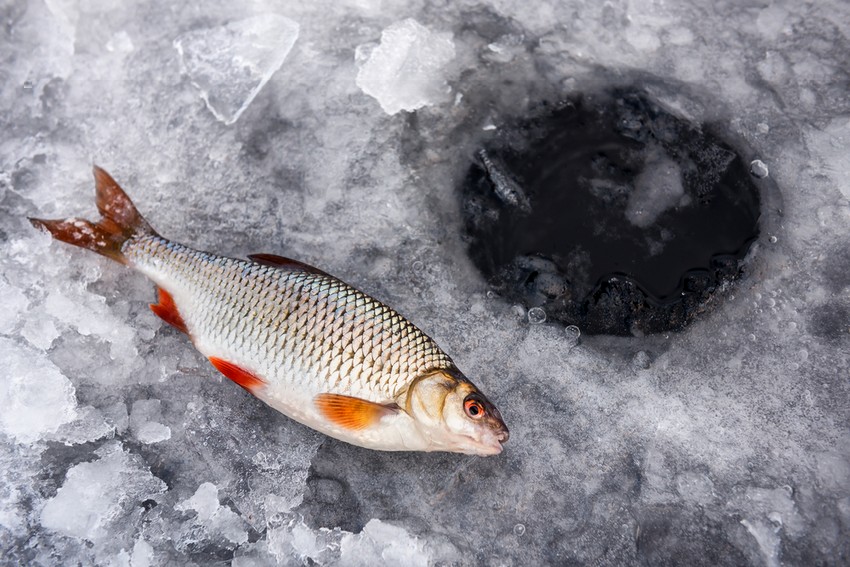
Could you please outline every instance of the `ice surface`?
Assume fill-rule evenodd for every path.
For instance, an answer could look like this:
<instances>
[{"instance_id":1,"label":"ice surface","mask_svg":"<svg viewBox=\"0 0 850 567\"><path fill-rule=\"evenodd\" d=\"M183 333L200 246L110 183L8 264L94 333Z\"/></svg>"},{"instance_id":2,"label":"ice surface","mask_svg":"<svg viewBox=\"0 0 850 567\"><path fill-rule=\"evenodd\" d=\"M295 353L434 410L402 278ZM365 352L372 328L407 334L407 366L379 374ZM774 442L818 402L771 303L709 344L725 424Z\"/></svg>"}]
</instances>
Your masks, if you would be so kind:
<instances>
[{"instance_id":1,"label":"ice surface","mask_svg":"<svg viewBox=\"0 0 850 567\"><path fill-rule=\"evenodd\" d=\"M387 114L392 115L404 110L409 112L447 100L450 90L446 82L446 67L455 58L455 49L451 33L433 31L411 18L391 25L382 31L380 46L359 46L359 55L364 61L357 74L356 84L367 94L375 98Z\"/></svg>"},{"instance_id":2,"label":"ice surface","mask_svg":"<svg viewBox=\"0 0 850 567\"><path fill-rule=\"evenodd\" d=\"M850 8L846 2L545 1L493 0L436 4L420 2L202 3L12 0L2 7L0 82L0 357L5 369L0 385L0 551L4 563L31 565L315 564L600 565L843 565L850 562L850 103L847 96ZM681 334L625 338L594 337L546 322L531 325L528 312L489 292L466 256L454 186L504 120L569 93L634 83L675 112L750 147L741 157L768 165L761 230L742 280L720 304ZM392 304L433 336L500 408L512 434L503 455L487 459L445 454L386 454L343 445L282 417L216 373L183 336L158 320L147 306L156 297L152 283L121 266L35 233L24 217L94 216L92 161L110 170L162 235L232 256L271 251L313 263ZM431 104L413 114L387 117L362 90L357 78L371 64L395 112L415 98ZM262 56L250 48L249 32L280 21L269 12L300 22L298 46L287 53L295 32L262 34ZM199 82L222 117L234 117L254 88L260 90L232 128L212 119L189 82ZM183 38L185 64L216 53L222 59L202 75L182 74L174 38ZM661 211L676 204L674 183L656 196L648 188L637 209ZM403 30L393 48L381 36L388 29Z\"/></svg>"},{"instance_id":3,"label":"ice surface","mask_svg":"<svg viewBox=\"0 0 850 567\"><path fill-rule=\"evenodd\" d=\"M199 90L204 101L216 118L229 125L237 121L271 77L281 66L298 38L299 28L297 23L281 15L269 13L230 23L216 28L195 30L186 33L177 38L174 44L179 53L184 71Z\"/></svg>"}]
</instances>

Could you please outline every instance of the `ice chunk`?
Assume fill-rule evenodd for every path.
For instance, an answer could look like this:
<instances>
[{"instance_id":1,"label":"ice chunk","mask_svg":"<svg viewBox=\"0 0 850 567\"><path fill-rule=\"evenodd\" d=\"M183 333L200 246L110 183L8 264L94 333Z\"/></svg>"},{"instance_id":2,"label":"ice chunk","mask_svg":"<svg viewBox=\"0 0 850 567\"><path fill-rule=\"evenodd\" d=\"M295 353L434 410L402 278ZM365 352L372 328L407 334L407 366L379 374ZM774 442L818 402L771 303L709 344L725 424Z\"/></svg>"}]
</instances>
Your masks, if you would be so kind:
<instances>
[{"instance_id":1,"label":"ice chunk","mask_svg":"<svg viewBox=\"0 0 850 567\"><path fill-rule=\"evenodd\" d=\"M194 495L188 499L176 505L175 509L182 511L194 510L197 514L192 521L188 531L192 531L192 526L200 526L205 530L208 537L224 537L232 543L238 545L246 543L249 539L245 521L229 507L220 505L218 495L218 488L210 482L205 482L199 486Z\"/></svg>"},{"instance_id":2,"label":"ice chunk","mask_svg":"<svg viewBox=\"0 0 850 567\"><path fill-rule=\"evenodd\" d=\"M236 122L270 78L280 68L293 46L299 34L299 25L291 19L272 13L252 17L215 28L195 30L182 35L173 42L179 53L183 70L198 89L207 106L217 119L228 125Z\"/></svg>"},{"instance_id":3,"label":"ice chunk","mask_svg":"<svg viewBox=\"0 0 850 567\"><path fill-rule=\"evenodd\" d=\"M55 340L60 334L53 320L45 317L37 317L29 316L25 321L21 334L30 344L41 350L46 350L50 348Z\"/></svg>"},{"instance_id":4,"label":"ice chunk","mask_svg":"<svg viewBox=\"0 0 850 567\"><path fill-rule=\"evenodd\" d=\"M152 399L148 400L139 400L133 403L129 421L131 430L137 439L144 444L151 444L166 440L171 437L171 429L167 426L157 421L161 416L161 401L157 399Z\"/></svg>"},{"instance_id":5,"label":"ice chunk","mask_svg":"<svg viewBox=\"0 0 850 567\"><path fill-rule=\"evenodd\" d=\"M755 539L763 556L765 564L769 567L779 567L780 563L779 556L780 539L776 531L773 527L764 522L756 521L751 521L747 519L743 519L739 521L750 533Z\"/></svg>"},{"instance_id":6,"label":"ice chunk","mask_svg":"<svg viewBox=\"0 0 850 567\"><path fill-rule=\"evenodd\" d=\"M768 167L765 163L760 160L753 160L750 165L750 173L755 177L759 179L763 179L769 175L769 171Z\"/></svg>"},{"instance_id":7,"label":"ice chunk","mask_svg":"<svg viewBox=\"0 0 850 567\"><path fill-rule=\"evenodd\" d=\"M645 168L635 179L635 187L629 198L625 213L628 220L637 227L645 228L653 224L664 211L680 203L685 194L682 182L682 174L678 165L666 155L660 154L652 158L648 159Z\"/></svg>"},{"instance_id":8,"label":"ice chunk","mask_svg":"<svg viewBox=\"0 0 850 567\"><path fill-rule=\"evenodd\" d=\"M340 550L341 560L343 564L354 566L393 565L416 565L427 566L430 562L423 542L411 535L404 529L381 521L377 519L371 519L364 527L360 534L345 534L340 543Z\"/></svg>"},{"instance_id":9,"label":"ice chunk","mask_svg":"<svg viewBox=\"0 0 850 567\"><path fill-rule=\"evenodd\" d=\"M29 303L25 295L21 290L11 286L1 278L0 280L0 294L3 298L3 309L0 309L0 333L7 334L11 334L21 317L21 314L25 312Z\"/></svg>"},{"instance_id":10,"label":"ice chunk","mask_svg":"<svg viewBox=\"0 0 850 567\"><path fill-rule=\"evenodd\" d=\"M100 458L96 461L78 464L70 469L56 495L47 502L41 514L41 525L69 536L87 540L96 543L110 537L110 531L137 508L137 503L165 491L167 487L163 481L153 475L133 456L121 448L120 444L113 442L96 451Z\"/></svg>"},{"instance_id":11,"label":"ice chunk","mask_svg":"<svg viewBox=\"0 0 850 567\"><path fill-rule=\"evenodd\" d=\"M46 436L48 440L59 441L69 445L83 443L100 439L116 431L116 426L108 421L101 411L91 406L83 406L76 409L77 418L66 424L57 431Z\"/></svg>"},{"instance_id":12,"label":"ice chunk","mask_svg":"<svg viewBox=\"0 0 850 567\"><path fill-rule=\"evenodd\" d=\"M81 335L94 335L111 343L110 354L115 358L129 358L136 355L135 338L135 332L131 327L112 314L103 297L86 291L83 284L74 286L73 294L64 289L52 291L45 300L44 309L47 314L66 324L76 328Z\"/></svg>"},{"instance_id":13,"label":"ice chunk","mask_svg":"<svg viewBox=\"0 0 850 567\"><path fill-rule=\"evenodd\" d=\"M34 350L22 346L7 338L0 338L0 358L4 366L4 375L0 383L0 430L22 444L35 441L50 433L54 432L61 426L75 419L77 406L74 387L56 366L43 355Z\"/></svg>"},{"instance_id":14,"label":"ice chunk","mask_svg":"<svg viewBox=\"0 0 850 567\"><path fill-rule=\"evenodd\" d=\"M409 18L390 26L382 32L380 45L371 50L366 59L364 46L359 46L358 51L365 60L357 75L356 84L364 93L376 99L387 114L393 115L402 110L411 111L446 100L450 89L446 82L446 65L455 58L455 47L450 33L431 31L413 19Z\"/></svg>"},{"instance_id":15,"label":"ice chunk","mask_svg":"<svg viewBox=\"0 0 850 567\"><path fill-rule=\"evenodd\" d=\"M152 546L143 539L139 538L134 545L131 560L131 567L150 567L156 564Z\"/></svg>"}]
</instances>

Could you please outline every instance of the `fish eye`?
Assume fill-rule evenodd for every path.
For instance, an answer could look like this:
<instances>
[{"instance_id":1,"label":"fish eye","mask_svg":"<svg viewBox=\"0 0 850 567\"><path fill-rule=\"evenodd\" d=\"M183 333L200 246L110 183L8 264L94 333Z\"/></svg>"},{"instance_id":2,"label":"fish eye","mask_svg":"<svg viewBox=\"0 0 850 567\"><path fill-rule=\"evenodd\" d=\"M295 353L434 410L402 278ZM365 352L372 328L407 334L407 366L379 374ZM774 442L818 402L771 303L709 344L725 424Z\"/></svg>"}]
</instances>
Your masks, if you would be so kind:
<instances>
[{"instance_id":1,"label":"fish eye","mask_svg":"<svg viewBox=\"0 0 850 567\"><path fill-rule=\"evenodd\" d=\"M485 409L482 403L477 400L473 399L467 399L464 403L464 407L466 414L470 417L474 419L478 419L482 418L485 414Z\"/></svg>"}]
</instances>

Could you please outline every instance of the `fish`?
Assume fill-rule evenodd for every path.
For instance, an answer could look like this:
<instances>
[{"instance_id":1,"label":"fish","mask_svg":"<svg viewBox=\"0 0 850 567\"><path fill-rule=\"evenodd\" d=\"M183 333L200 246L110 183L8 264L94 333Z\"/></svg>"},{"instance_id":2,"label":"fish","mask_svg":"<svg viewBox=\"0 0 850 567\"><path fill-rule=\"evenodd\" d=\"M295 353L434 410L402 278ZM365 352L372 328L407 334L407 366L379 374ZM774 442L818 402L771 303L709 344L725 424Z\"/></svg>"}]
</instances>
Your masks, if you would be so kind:
<instances>
[{"instance_id":1,"label":"fish","mask_svg":"<svg viewBox=\"0 0 850 567\"><path fill-rule=\"evenodd\" d=\"M147 276L157 286L157 302L149 306L155 315L185 334L219 372L279 412L330 437L364 448L386 451L441 451L483 456L500 454L510 433L495 405L460 371L452 360L434 341L395 310L328 273L300 261L266 253L250 255L247 259L230 258L198 250L161 237L140 213L120 185L104 170L94 165L96 204L102 218L96 222L75 218L61 220L29 219L34 226L51 234L54 239L98 253Z\"/></svg>"},{"instance_id":2,"label":"fish","mask_svg":"<svg viewBox=\"0 0 850 567\"><path fill-rule=\"evenodd\" d=\"M531 202L519 183L510 176L502 165L493 161L485 149L480 149L477 155L483 167L493 186L494 191L498 198L508 205L519 209L526 214L532 211Z\"/></svg>"}]
</instances>

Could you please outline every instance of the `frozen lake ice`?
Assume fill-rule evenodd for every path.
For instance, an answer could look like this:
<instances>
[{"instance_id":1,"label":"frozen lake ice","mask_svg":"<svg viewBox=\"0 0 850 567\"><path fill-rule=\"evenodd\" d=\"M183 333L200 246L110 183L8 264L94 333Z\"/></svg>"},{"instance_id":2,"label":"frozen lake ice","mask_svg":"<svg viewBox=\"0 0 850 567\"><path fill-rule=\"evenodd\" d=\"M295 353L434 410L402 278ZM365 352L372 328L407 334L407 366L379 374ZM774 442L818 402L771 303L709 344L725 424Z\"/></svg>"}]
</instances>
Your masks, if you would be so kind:
<instances>
[{"instance_id":1,"label":"frozen lake ice","mask_svg":"<svg viewBox=\"0 0 850 567\"><path fill-rule=\"evenodd\" d=\"M114 0L4 0L0 50L0 287L4 296L0 327L0 562L5 564L162 565L168 564L473 565L579 564L840 565L850 562L850 31L850 4L840 0L807 3L755 0L709 4L686 0L415 2L355 0L339 2L121 2ZM719 305L681 332L640 337L587 336L495 297L467 257L456 187L480 148L506 119L567 96L615 85L638 87L684 120L709 124L756 151L754 177L768 177L776 187L763 195L762 229L740 281ZM25 217L94 216L92 163L111 171L159 233L185 244L226 255L277 253L316 265L395 307L435 339L500 408L512 437L499 457L373 452L329 439L276 413L218 374L184 337L150 313L154 285L116 263L53 241L33 229ZM642 207L665 209L671 192L641 193Z\"/></svg>"}]
</instances>

